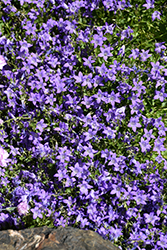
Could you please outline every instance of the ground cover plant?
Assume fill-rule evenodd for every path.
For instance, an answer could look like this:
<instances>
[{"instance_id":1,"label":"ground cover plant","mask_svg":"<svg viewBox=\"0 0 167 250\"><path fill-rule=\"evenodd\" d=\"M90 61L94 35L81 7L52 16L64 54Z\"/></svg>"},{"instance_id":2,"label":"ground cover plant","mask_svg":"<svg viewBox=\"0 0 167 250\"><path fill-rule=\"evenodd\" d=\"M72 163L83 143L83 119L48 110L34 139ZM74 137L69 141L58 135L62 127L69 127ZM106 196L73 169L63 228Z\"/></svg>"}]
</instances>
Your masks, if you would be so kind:
<instances>
[{"instance_id":1,"label":"ground cover plant","mask_svg":"<svg viewBox=\"0 0 167 250\"><path fill-rule=\"evenodd\" d=\"M166 1L153 1L84 0L71 1L41 0L2 0L0 7L0 194L0 229L19 229L46 225L51 226L68 225L85 229L92 229L124 250L147 249L167 249L167 150L166 131L167 123L166 114L167 108L166 93L167 61L166 48L167 30L166 26L167 6Z\"/></svg>"}]
</instances>

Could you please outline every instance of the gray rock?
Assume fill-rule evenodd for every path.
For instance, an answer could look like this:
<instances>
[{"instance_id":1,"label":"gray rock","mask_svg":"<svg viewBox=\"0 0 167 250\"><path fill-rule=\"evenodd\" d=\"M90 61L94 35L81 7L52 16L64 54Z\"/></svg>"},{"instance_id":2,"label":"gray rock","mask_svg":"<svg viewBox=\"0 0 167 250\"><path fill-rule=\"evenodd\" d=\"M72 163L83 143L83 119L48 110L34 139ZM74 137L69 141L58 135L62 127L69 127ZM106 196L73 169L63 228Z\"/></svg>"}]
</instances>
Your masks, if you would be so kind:
<instances>
[{"instance_id":1,"label":"gray rock","mask_svg":"<svg viewBox=\"0 0 167 250\"><path fill-rule=\"evenodd\" d=\"M0 250L121 250L112 244L109 240L105 240L97 233L93 231L89 230L84 230L76 228L70 227L71 226L65 227L60 226L57 228L51 228L44 226L45 227L31 228L20 230L10 230L12 229L0 231Z\"/></svg>"}]
</instances>

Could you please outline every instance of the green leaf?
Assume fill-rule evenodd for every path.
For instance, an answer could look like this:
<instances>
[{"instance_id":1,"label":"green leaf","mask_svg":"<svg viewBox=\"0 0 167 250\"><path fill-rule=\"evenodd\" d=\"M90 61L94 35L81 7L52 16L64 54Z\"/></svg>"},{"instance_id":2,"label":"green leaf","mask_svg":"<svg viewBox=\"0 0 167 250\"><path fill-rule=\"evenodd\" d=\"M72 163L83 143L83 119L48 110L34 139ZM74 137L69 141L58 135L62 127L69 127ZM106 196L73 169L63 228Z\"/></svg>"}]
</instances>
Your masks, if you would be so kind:
<instances>
[{"instance_id":1,"label":"green leaf","mask_svg":"<svg viewBox=\"0 0 167 250\"><path fill-rule=\"evenodd\" d=\"M18 207L6 207L8 208L0 209L0 211L7 210L9 212L15 211L14 210Z\"/></svg>"}]
</instances>

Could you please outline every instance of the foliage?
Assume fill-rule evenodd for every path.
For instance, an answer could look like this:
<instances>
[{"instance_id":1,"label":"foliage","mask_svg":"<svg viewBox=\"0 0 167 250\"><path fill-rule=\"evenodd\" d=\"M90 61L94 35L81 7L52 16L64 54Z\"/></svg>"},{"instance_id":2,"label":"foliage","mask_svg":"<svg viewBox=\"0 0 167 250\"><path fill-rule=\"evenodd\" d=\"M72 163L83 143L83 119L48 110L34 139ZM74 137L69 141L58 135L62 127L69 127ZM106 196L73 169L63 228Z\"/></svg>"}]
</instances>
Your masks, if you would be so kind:
<instances>
[{"instance_id":1,"label":"foliage","mask_svg":"<svg viewBox=\"0 0 167 250\"><path fill-rule=\"evenodd\" d=\"M95 230L103 237L112 241L124 250L135 249L165 249L167 245L167 195L166 191L167 185L167 148L166 133L167 121L166 116L167 104L166 84L167 68L166 41L167 35L166 24L167 6L166 1L93 1L16 0L3 0L0 9L0 53L3 58L0 74L0 131L1 151L7 154L1 154L0 163L0 229L33 227L46 225L50 226L69 225L76 227Z\"/></svg>"}]
</instances>

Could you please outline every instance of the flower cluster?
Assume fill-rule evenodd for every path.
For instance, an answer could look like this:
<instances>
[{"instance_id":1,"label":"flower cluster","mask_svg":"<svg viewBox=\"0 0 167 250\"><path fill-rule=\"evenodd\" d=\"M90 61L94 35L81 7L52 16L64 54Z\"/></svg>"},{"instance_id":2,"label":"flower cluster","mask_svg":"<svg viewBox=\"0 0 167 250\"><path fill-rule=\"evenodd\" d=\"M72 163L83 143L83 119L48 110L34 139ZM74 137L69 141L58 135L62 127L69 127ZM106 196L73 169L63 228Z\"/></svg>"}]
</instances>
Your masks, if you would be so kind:
<instances>
[{"instance_id":1,"label":"flower cluster","mask_svg":"<svg viewBox=\"0 0 167 250\"><path fill-rule=\"evenodd\" d=\"M164 114L166 110L166 46L163 40L155 39L156 35L151 33L154 23L161 31L166 13L161 3L157 4L154 0L147 0L133 6L126 0L91 0L62 1L46 0L3 0L0 9L2 13L0 39L0 119L0 142L2 146L0 150L0 210L11 206L18 209L11 211L0 212L0 230L8 227L19 228L51 224L55 226L71 226L94 230L106 239L113 241L123 249L167 249L167 204L167 193L166 120ZM144 45L149 37L151 41Z\"/></svg>"}]
</instances>

